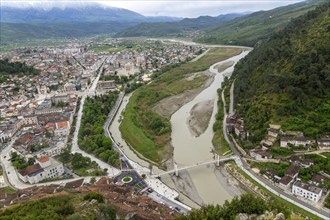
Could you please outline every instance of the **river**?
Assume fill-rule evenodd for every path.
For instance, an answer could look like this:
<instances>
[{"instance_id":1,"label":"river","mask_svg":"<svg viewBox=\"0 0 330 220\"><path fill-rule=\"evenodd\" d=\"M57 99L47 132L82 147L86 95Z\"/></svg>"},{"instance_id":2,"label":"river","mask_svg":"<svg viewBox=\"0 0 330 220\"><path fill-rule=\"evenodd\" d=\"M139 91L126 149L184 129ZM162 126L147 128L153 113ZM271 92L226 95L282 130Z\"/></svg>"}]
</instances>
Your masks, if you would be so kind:
<instances>
[{"instance_id":1,"label":"river","mask_svg":"<svg viewBox=\"0 0 330 220\"><path fill-rule=\"evenodd\" d=\"M181 107L178 111L173 114L171 118L172 130L172 144L174 147L174 161L180 166L196 164L195 163L213 160L213 154L211 153L213 132L212 127L215 121L215 115L217 111L217 102L218 98L217 91L220 87L225 75L229 77L234 68L234 65L219 73L217 72L216 67L218 65L230 61L234 61L235 63L246 55L249 51L245 51L240 54L223 61L215 64L210 67L210 71L215 74L214 80L212 84L198 95L190 102ZM234 195L228 192L225 188L219 181L215 173L215 165L209 165L201 167L195 168L188 171L192 181L196 188L197 192L204 202L205 204L214 203L218 203L222 204L226 199L231 199ZM211 99L214 103L213 113L206 131L198 137L194 137L190 132L187 123L186 123L190 115L190 111L193 106L198 103ZM130 97L130 95L124 97L123 103L120 107L116 116L110 127L111 135L122 148L127 157L143 166L148 167L150 163L143 159L143 155L139 155L130 148L122 138L119 128L121 115L127 104ZM162 177L162 181L170 187L175 188L175 185L169 175ZM192 207L197 207L195 203L183 195L180 195L179 199L183 202ZM164 172L153 166L153 173L159 173Z\"/></svg>"},{"instance_id":2,"label":"river","mask_svg":"<svg viewBox=\"0 0 330 220\"><path fill-rule=\"evenodd\" d=\"M226 69L222 73L217 73L216 66L229 61L233 61L236 63L249 52L245 51L240 54L218 63L211 66L209 70L216 75L212 84L198 95L191 101L183 106L171 116L172 132L172 144L174 148L174 161L180 166L192 165L198 163L214 160L214 154L210 152L213 150L212 141L214 133L212 128L215 121L215 117L217 110L217 102L218 98L217 91L220 87L225 75L228 76L233 72L234 65ZM204 203L219 203L221 204L227 199L233 198L232 197L219 182L214 172L215 167L212 163L212 165L192 169L188 171L193 182L201 198L203 199ZM205 132L198 137L194 137L190 132L187 121L190 116L190 111L194 105L208 100L212 100L214 104L213 112L208 126Z\"/></svg>"}]
</instances>

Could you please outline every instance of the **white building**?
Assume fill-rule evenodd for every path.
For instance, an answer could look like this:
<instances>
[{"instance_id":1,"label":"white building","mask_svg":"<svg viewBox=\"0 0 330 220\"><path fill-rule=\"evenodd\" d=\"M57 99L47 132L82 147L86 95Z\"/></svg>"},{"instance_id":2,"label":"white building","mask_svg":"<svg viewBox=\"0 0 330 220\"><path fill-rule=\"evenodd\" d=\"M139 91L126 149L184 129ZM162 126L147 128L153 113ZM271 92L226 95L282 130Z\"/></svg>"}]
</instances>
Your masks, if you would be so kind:
<instances>
[{"instance_id":1,"label":"white building","mask_svg":"<svg viewBox=\"0 0 330 220\"><path fill-rule=\"evenodd\" d=\"M299 180L298 180L293 184L292 189L292 193L299 196L314 202L318 202L320 199L322 195L322 189L315 186L310 185Z\"/></svg>"},{"instance_id":2,"label":"white building","mask_svg":"<svg viewBox=\"0 0 330 220\"><path fill-rule=\"evenodd\" d=\"M64 142L62 140L60 143L59 141L55 147L51 147L43 149L40 151L36 153L37 157L49 156L50 157L56 156L62 153L62 150L66 148L66 146Z\"/></svg>"},{"instance_id":3,"label":"white building","mask_svg":"<svg viewBox=\"0 0 330 220\"><path fill-rule=\"evenodd\" d=\"M67 136L69 134L70 130L70 122L68 121L63 121L61 122L56 122L55 125L56 127L54 132L55 136Z\"/></svg>"},{"instance_id":4,"label":"white building","mask_svg":"<svg viewBox=\"0 0 330 220\"><path fill-rule=\"evenodd\" d=\"M60 176L64 173L64 169L63 164L59 162L54 159L47 156L44 156L37 159L37 163L26 168L18 172L18 174L19 178L23 180L24 182L28 182L31 184L37 183L45 179L51 178L55 178Z\"/></svg>"}]
</instances>

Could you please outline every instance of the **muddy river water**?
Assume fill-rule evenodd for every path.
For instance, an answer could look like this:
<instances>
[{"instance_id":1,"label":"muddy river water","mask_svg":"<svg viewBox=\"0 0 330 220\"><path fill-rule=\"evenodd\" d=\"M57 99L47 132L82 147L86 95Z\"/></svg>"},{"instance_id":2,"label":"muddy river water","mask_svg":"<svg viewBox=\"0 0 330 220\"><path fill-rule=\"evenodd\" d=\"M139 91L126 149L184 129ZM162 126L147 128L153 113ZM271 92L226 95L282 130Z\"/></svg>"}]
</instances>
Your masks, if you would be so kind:
<instances>
[{"instance_id":1,"label":"muddy river water","mask_svg":"<svg viewBox=\"0 0 330 220\"><path fill-rule=\"evenodd\" d=\"M234 61L235 63L245 56L249 52L242 52L242 53L219 63L212 65L209 70L216 75L212 84L198 95L191 101L183 106L171 116L172 132L172 144L174 148L174 160L178 165L180 167L214 160L214 154L211 152L213 148L212 144L212 140L214 133L212 128L215 121L215 117L217 110L217 102L218 98L217 91L220 87L225 75L228 76L232 73L234 66L229 67L222 72L218 73L216 66L229 61ZM214 172L214 164L210 165L191 169L188 171L193 182L201 198L203 199L204 203L223 203L226 199L230 199L232 197L219 182ZM208 100L210 100L214 102L213 112L206 131L198 137L194 137L189 130L187 121L190 115L190 112L194 105Z\"/></svg>"},{"instance_id":2,"label":"muddy river water","mask_svg":"<svg viewBox=\"0 0 330 220\"><path fill-rule=\"evenodd\" d=\"M234 66L230 67L219 73L218 72L216 66L223 63L230 61L238 62L242 58L249 52L245 51L240 54L218 63L211 66L209 70L216 75L212 84L198 95L191 101L183 106L171 116L172 132L171 136L174 149L174 160L178 165L180 167L199 163L214 160L212 152L212 142L213 132L212 127L215 121L215 115L217 111L217 102L218 98L217 93L217 89L220 88L222 82L225 76L230 76L233 70ZM216 166L212 164L211 165L201 166L188 170L191 180L195 186L197 192L205 204L212 203L218 203L222 204L225 200L233 197L220 182L214 171ZM198 137L194 137L189 130L187 121L190 115L190 111L194 105L204 101L204 104L206 100L211 100L214 102L214 106L211 119L205 132ZM137 155L125 142L122 138L119 129L121 114L128 102L130 96L126 96L115 118L110 127L110 131L115 141L120 145L127 156L132 160L148 168L149 164L141 155ZM162 181L170 187L175 188L174 184L169 175L162 177ZM193 207L197 207L191 200L180 194L180 200ZM152 171L155 173L165 172L154 166Z\"/></svg>"}]
</instances>

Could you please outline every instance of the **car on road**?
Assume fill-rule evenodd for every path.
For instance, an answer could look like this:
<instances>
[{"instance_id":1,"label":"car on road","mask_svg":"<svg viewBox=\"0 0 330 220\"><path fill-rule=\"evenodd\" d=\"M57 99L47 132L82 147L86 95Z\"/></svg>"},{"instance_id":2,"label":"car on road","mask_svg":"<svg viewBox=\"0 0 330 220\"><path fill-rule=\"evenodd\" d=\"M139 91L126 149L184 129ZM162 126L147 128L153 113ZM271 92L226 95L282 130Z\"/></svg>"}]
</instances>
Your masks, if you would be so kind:
<instances>
[{"instance_id":1,"label":"car on road","mask_svg":"<svg viewBox=\"0 0 330 220\"><path fill-rule=\"evenodd\" d=\"M181 210L179 207L175 207L174 210L178 212L182 211Z\"/></svg>"}]
</instances>

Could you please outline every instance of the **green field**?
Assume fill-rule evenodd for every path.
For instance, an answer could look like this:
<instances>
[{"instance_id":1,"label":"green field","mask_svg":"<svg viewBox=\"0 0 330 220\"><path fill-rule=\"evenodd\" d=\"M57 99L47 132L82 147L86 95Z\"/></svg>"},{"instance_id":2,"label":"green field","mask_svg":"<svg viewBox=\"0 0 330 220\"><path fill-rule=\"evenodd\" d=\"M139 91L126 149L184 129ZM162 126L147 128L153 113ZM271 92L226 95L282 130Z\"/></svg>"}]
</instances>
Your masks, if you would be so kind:
<instances>
[{"instance_id":1,"label":"green field","mask_svg":"<svg viewBox=\"0 0 330 220\"><path fill-rule=\"evenodd\" d=\"M189 74L206 70L213 64L238 54L242 51L236 48L217 48L211 50L204 56L197 61L173 66L161 74L157 74L158 76L153 82L136 90L131 97L124 113L124 118L120 126L120 130L124 138L131 146L145 157L157 163L161 163L164 159L168 159L171 155L171 148L165 146L170 142L171 127L169 119L161 116L154 112L152 109L159 101L167 97L182 93L187 90L198 88L204 84L207 77L196 77L190 81L184 79L189 76Z\"/></svg>"}]
</instances>

